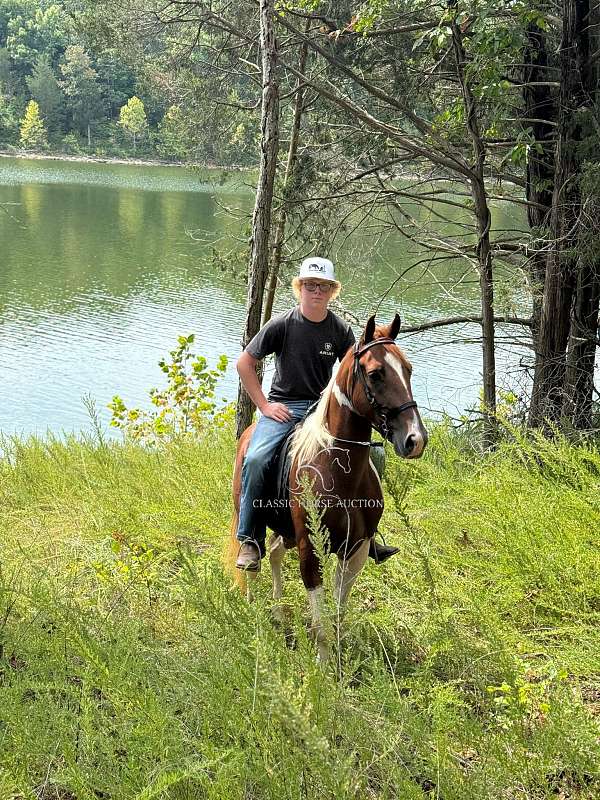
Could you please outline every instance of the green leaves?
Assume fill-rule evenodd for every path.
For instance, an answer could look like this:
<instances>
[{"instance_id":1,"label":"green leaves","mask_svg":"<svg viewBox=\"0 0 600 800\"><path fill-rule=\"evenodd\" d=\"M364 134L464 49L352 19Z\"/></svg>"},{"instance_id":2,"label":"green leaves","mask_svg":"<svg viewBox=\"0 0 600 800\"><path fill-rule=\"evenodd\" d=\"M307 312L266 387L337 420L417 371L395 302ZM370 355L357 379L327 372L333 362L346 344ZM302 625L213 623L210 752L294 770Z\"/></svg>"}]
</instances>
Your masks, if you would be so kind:
<instances>
[{"instance_id":1,"label":"green leaves","mask_svg":"<svg viewBox=\"0 0 600 800\"><path fill-rule=\"evenodd\" d=\"M121 429L125 437L148 444L155 444L183 435L197 436L210 425L220 427L232 416L232 407L226 406L217 411L215 392L217 381L227 370L228 360L225 355L220 355L215 369L209 369L206 358L192 354L190 350L195 335L178 336L178 347L170 352L170 361L163 359L159 361L159 367L167 377L167 385L164 389L152 388L149 393L150 400L156 411L148 411L137 408L128 409L120 396L116 395L108 406L112 414L111 426Z\"/></svg>"},{"instance_id":2,"label":"green leaves","mask_svg":"<svg viewBox=\"0 0 600 800\"><path fill-rule=\"evenodd\" d=\"M546 716L552 708L552 700L559 692L559 687L567 681L568 673L565 669L560 669L550 664L535 668L525 662L522 675L518 675L512 683L504 682L500 685L487 687L487 691L492 697L494 705L497 707L496 722L502 729L507 730L517 724L526 726L528 730L544 724Z\"/></svg>"},{"instance_id":3,"label":"green leaves","mask_svg":"<svg viewBox=\"0 0 600 800\"><path fill-rule=\"evenodd\" d=\"M41 117L38 103L32 99L28 104L23 118L21 122L20 139L21 145L26 148L41 149L47 147L47 137L45 125Z\"/></svg>"},{"instance_id":4,"label":"green leaves","mask_svg":"<svg viewBox=\"0 0 600 800\"><path fill-rule=\"evenodd\" d=\"M137 139L144 135L148 127L148 123L143 102L135 95L130 98L126 104L121 107L119 118L119 124L127 134L129 134L132 138L135 152Z\"/></svg>"},{"instance_id":5,"label":"green leaves","mask_svg":"<svg viewBox=\"0 0 600 800\"><path fill-rule=\"evenodd\" d=\"M426 43L430 49L434 54L448 46L451 39L452 32L450 26L441 23L437 27L427 30L418 37L413 44L412 50L414 51Z\"/></svg>"},{"instance_id":6,"label":"green leaves","mask_svg":"<svg viewBox=\"0 0 600 800\"><path fill-rule=\"evenodd\" d=\"M508 163L516 167L525 167L531 150L539 154L542 148L540 143L535 141L531 127L518 132L515 143L508 151L502 160L501 165Z\"/></svg>"}]
</instances>

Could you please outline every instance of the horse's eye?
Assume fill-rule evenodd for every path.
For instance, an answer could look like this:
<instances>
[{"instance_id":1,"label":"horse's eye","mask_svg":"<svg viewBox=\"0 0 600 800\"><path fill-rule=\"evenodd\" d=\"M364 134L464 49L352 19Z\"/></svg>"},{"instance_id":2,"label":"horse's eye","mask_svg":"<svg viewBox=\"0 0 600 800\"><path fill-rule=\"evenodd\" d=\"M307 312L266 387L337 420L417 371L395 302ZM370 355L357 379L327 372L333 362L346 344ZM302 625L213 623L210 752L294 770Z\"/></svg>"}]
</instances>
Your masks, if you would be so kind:
<instances>
[{"instance_id":1,"label":"horse's eye","mask_svg":"<svg viewBox=\"0 0 600 800\"><path fill-rule=\"evenodd\" d=\"M369 379L375 382L382 380L382 374L381 370L373 370L368 373L368 375Z\"/></svg>"}]
</instances>

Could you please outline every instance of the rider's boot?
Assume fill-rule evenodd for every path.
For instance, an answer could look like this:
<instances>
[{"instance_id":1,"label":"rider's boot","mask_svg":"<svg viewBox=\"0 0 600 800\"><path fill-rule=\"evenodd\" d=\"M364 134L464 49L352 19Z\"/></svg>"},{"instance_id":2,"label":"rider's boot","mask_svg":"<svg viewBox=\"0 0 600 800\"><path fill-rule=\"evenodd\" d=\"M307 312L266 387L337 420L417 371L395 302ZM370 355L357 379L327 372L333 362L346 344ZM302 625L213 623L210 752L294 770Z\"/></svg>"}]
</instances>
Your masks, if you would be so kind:
<instances>
[{"instance_id":1,"label":"rider's boot","mask_svg":"<svg viewBox=\"0 0 600 800\"><path fill-rule=\"evenodd\" d=\"M236 562L236 567L242 570L252 572L259 572L261 565L261 554L258 545L251 541L247 540L241 544Z\"/></svg>"},{"instance_id":2,"label":"rider's boot","mask_svg":"<svg viewBox=\"0 0 600 800\"><path fill-rule=\"evenodd\" d=\"M384 541L383 543L376 542L374 537L370 540L369 553L369 557L373 559L375 563L380 564L399 552L399 548L386 545Z\"/></svg>"}]
</instances>

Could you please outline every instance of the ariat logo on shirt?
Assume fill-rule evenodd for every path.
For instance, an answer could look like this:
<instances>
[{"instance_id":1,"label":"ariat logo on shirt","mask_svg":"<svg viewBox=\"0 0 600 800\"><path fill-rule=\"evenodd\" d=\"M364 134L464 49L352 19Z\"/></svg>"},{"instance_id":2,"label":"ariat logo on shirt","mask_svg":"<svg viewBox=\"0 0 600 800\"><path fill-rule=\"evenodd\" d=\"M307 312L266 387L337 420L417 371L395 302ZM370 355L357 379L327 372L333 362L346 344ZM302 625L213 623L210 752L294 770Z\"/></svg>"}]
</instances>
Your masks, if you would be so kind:
<instances>
[{"instance_id":1,"label":"ariat logo on shirt","mask_svg":"<svg viewBox=\"0 0 600 800\"><path fill-rule=\"evenodd\" d=\"M323 344L323 349L318 353L321 355L330 356L334 356L335 354L333 349L333 345L331 342L327 342Z\"/></svg>"}]
</instances>

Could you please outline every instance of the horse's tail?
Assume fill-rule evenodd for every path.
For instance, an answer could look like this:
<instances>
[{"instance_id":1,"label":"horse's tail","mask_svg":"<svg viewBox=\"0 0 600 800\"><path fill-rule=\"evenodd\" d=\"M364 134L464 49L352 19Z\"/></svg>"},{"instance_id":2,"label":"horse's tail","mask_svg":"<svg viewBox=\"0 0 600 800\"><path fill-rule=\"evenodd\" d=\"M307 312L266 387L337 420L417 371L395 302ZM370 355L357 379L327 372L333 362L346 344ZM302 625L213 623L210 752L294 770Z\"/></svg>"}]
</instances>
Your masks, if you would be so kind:
<instances>
[{"instance_id":1,"label":"horse's tail","mask_svg":"<svg viewBox=\"0 0 600 800\"><path fill-rule=\"evenodd\" d=\"M230 534L225 544L223 555L223 562L226 571L242 592L246 592L246 580L243 571L236 568L235 564L237 559L240 544L236 537L238 525L239 512L236 508L232 516L230 530Z\"/></svg>"},{"instance_id":2,"label":"horse's tail","mask_svg":"<svg viewBox=\"0 0 600 800\"><path fill-rule=\"evenodd\" d=\"M239 441L235 458L232 484L233 504L234 510L231 522L230 534L223 550L223 562L225 570L241 590L245 591L247 586L245 573L235 567L240 544L236 537L238 525L241 489L241 475L244 458L255 425L252 425L244 431Z\"/></svg>"}]
</instances>

